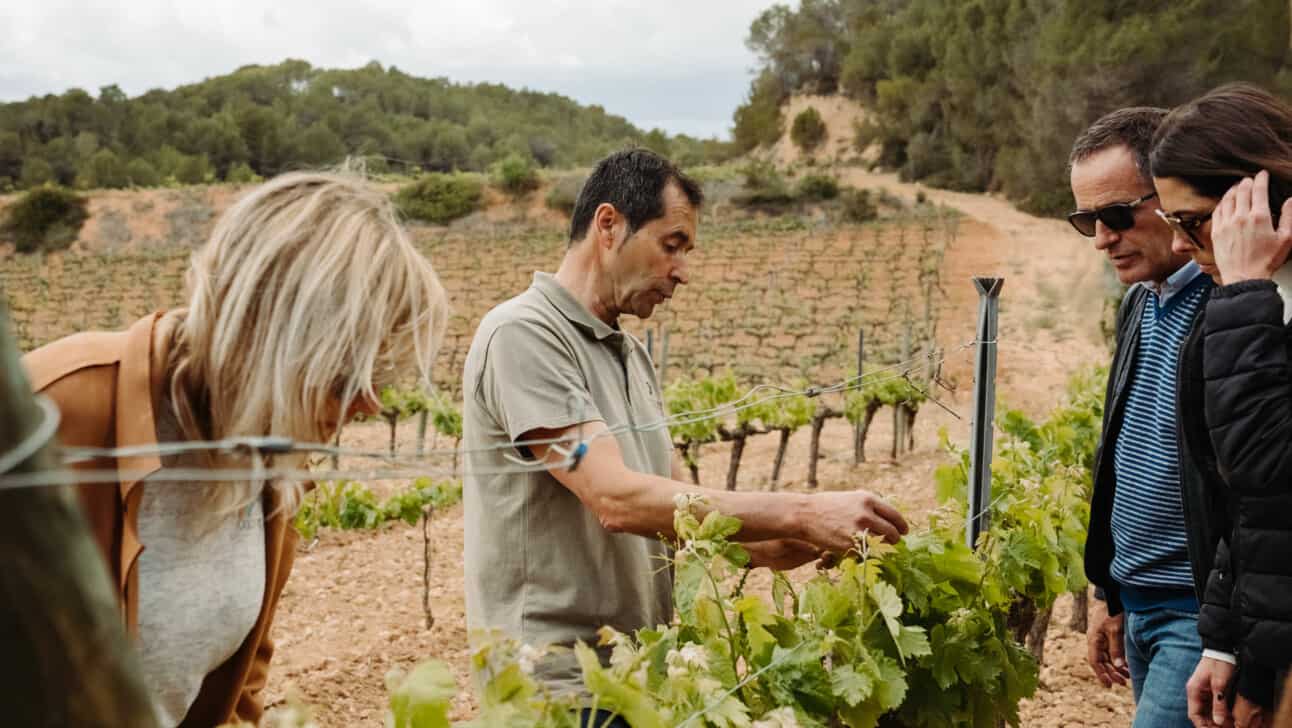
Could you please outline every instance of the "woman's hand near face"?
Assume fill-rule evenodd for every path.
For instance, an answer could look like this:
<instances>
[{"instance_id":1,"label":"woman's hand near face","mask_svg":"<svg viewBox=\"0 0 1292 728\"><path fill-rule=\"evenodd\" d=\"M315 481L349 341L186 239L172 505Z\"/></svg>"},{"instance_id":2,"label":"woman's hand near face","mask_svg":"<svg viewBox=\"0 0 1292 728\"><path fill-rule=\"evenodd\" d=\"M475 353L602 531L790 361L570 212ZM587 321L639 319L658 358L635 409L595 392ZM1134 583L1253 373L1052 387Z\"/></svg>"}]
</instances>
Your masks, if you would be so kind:
<instances>
[{"instance_id":1,"label":"woman's hand near face","mask_svg":"<svg viewBox=\"0 0 1292 728\"><path fill-rule=\"evenodd\" d=\"M1284 203L1278 228L1274 229L1269 203L1269 174L1263 170L1254 179L1248 178L1230 188L1212 214L1211 235L1217 268L1226 285L1241 281L1269 279L1284 263L1292 249L1292 197Z\"/></svg>"}]
</instances>

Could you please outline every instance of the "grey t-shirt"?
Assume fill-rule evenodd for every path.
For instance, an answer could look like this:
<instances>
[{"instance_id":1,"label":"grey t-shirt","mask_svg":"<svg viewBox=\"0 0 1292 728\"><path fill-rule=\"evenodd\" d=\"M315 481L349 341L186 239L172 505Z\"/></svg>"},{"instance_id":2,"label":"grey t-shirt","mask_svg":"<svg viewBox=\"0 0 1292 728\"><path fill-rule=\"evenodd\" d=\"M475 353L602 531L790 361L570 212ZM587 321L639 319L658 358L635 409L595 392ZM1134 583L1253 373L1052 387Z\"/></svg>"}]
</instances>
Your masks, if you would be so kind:
<instances>
[{"instance_id":1,"label":"grey t-shirt","mask_svg":"<svg viewBox=\"0 0 1292 728\"><path fill-rule=\"evenodd\" d=\"M165 481L163 474L144 482L138 524L140 541L145 547L138 560L138 637L143 671L154 700L159 725L168 728L180 725L198 695L204 679L239 650L259 617L265 591L265 548L263 503L259 493L239 512L224 514L213 522L207 497L208 489L226 487L218 484ZM159 442L174 441L178 431L167 405L158 419ZM198 465L194 457L181 455L163 459L168 467Z\"/></svg>"},{"instance_id":2,"label":"grey t-shirt","mask_svg":"<svg viewBox=\"0 0 1292 728\"><path fill-rule=\"evenodd\" d=\"M595 647L598 628L607 625L626 633L672 620L672 578L667 545L657 539L607 532L590 509L546 471L498 474L511 465L504 455L521 455L511 445L535 429L563 429L582 422L603 421L609 427L657 427L616 433L626 466L635 471L669 477L673 447L667 429L658 426L664 416L660 390L649 355L638 340L596 318L549 274L536 273L531 288L487 313L476 333L464 366L465 530L465 590L468 628L497 629L532 646L571 645L579 639ZM557 652L537 664L535 676L555 692L581 691L582 680L571 652Z\"/></svg>"}]
</instances>

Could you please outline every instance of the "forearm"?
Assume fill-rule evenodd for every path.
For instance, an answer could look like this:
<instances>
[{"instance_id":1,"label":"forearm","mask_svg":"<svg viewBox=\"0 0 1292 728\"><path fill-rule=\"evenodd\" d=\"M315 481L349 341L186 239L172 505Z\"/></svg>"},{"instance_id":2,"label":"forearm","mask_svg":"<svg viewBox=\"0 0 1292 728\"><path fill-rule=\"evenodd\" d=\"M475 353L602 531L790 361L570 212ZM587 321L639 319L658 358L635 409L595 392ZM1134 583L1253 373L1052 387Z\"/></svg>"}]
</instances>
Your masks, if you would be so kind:
<instances>
[{"instance_id":1,"label":"forearm","mask_svg":"<svg viewBox=\"0 0 1292 728\"><path fill-rule=\"evenodd\" d=\"M700 496L699 511L716 510L741 521L742 527L735 540L749 542L788 539L807 542L819 548L842 553L853 547L859 534L870 532L894 544L910 527L896 509L871 493L858 491L807 494L747 492L706 489L661 476L633 471L627 467L614 437L604 437L605 425L596 422L587 433L587 447L577 467L567 467L559 453L549 448L537 448L536 457L552 462L551 474L593 512L605 529L651 537L674 537L673 516L680 496ZM537 439L549 435L541 431L527 434ZM557 432L557 436L570 436L571 432Z\"/></svg>"},{"instance_id":2,"label":"forearm","mask_svg":"<svg viewBox=\"0 0 1292 728\"><path fill-rule=\"evenodd\" d=\"M609 530L648 536L674 536L673 517L678 495L698 495L704 497L704 504L697 507L701 511L715 510L741 520L742 528L735 539L744 542L768 541L785 538L801 538L810 495L788 493L772 494L707 489L670 479L625 470L622 476L597 484L593 503L589 504L600 520Z\"/></svg>"}]
</instances>

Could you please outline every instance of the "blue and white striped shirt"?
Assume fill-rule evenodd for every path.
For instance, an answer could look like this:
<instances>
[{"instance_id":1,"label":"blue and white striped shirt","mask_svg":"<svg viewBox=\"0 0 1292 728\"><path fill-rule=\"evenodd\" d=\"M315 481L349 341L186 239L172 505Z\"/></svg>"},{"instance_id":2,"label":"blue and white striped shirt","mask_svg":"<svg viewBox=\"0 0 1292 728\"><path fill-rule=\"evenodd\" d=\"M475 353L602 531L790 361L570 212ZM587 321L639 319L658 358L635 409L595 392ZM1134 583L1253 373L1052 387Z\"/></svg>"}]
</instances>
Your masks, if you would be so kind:
<instances>
[{"instance_id":1,"label":"blue and white striped shirt","mask_svg":"<svg viewBox=\"0 0 1292 728\"><path fill-rule=\"evenodd\" d=\"M1176 417L1176 375L1180 348L1214 284L1191 262L1146 302L1120 428L1114 446L1115 489L1111 525L1115 549L1110 574L1119 584L1136 589L1192 590L1193 582L1188 555L1181 494Z\"/></svg>"}]
</instances>

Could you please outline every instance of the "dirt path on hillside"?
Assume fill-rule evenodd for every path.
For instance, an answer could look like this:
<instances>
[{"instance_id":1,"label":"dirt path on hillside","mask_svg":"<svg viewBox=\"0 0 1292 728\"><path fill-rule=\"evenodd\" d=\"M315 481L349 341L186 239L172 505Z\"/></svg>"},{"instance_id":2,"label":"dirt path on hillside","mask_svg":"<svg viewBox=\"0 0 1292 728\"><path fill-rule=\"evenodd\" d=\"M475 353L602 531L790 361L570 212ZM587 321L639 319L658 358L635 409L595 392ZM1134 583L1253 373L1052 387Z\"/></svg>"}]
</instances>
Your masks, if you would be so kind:
<instances>
[{"instance_id":1,"label":"dirt path on hillside","mask_svg":"<svg viewBox=\"0 0 1292 728\"><path fill-rule=\"evenodd\" d=\"M945 257L943 283L949 302L939 326L941 345L949 352L945 370L958 384L956 392L937 394L947 409L929 405L921 411L916 428L916 450L895 464L888 459L892 420L881 415L873 427L867 447L869 462L857 468L851 464L851 432L842 420L829 423L822 439L821 487L839 489L863 486L881 493L920 521L935 504L931 473L944 460L937 448L937 432L944 427L954 441L967 441L973 352L959 347L973 338L977 296L969 279L974 275L1004 276L999 342L1000 391L1005 403L1040 416L1060 399L1067 375L1078 366L1108 358L1098 328L1104 293L1099 255L1062 222L1032 218L996 198L925 189L900 182L893 176L845 169L844 180L862 187L881 187L912 200L921 189L929 199L965 213L960 235ZM299 553L295 572L284 593L275 629L278 644L267 691L271 702L280 703L292 695L313 706L315 719L322 728L381 725L386 699L384 676L391 668L407 669L428 657L446 661L453 670L463 691L455 704L455 719L470 717L475 705L469 691L461 564L462 521L460 506L438 516L432 529L431 594L436 624L427 630L422 610L422 529L401 524L373 533L323 533L316 545ZM1084 637L1066 629L1071 600L1063 599L1056 609L1040 691L1023 706L1022 725L1043 727L1128 725L1133 710L1127 689L1104 691L1093 679L1085 662ZM752 439L742 467L742 489L767 488L775 441L768 437ZM803 489L807 467L807 432L799 432L791 444L782 488ZM709 447L700 462L704 483L720 488L727 467L728 447ZM345 430L345 445L377 449L385 446L388 433L382 425L363 425ZM401 450L412 449L412 426L400 429Z\"/></svg>"},{"instance_id":2,"label":"dirt path on hillside","mask_svg":"<svg viewBox=\"0 0 1292 728\"><path fill-rule=\"evenodd\" d=\"M976 294L968 278L976 275L1005 278L1001 295L998 362L999 389L1007 404L1041 415L1055 400L1070 372L1079 366L1109 358L1099 327L1105 296L1102 256L1064 221L1038 218L1019 211L1006 201L994 196L944 191L898 181L897 176L851 169L842 171L841 179L858 187L886 189L910 201L921 193L930 201L959 210L979 225L969 225L948 256L943 288L967 290L971 303L961 303L976 308ZM954 314L959 322L975 322L977 311L960 309ZM968 328L963 330L972 338L973 324Z\"/></svg>"}]
</instances>

